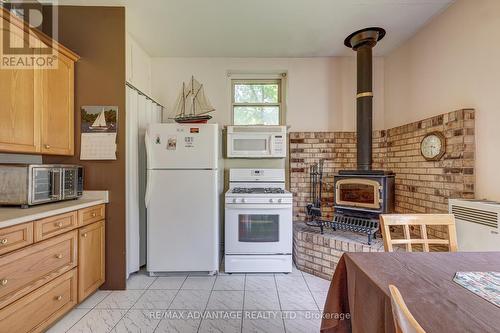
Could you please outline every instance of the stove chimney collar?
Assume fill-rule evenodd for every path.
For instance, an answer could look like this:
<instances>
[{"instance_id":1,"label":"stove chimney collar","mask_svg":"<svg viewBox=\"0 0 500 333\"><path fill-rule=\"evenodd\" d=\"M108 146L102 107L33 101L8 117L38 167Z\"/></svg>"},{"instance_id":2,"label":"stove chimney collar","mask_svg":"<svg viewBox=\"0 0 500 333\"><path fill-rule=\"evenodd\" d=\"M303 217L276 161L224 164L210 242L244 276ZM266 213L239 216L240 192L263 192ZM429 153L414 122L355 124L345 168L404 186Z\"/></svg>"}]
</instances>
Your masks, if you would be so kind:
<instances>
[{"instance_id":1,"label":"stove chimney collar","mask_svg":"<svg viewBox=\"0 0 500 333\"><path fill-rule=\"evenodd\" d=\"M370 47L374 47L378 41L385 37L386 32L383 28L377 27L370 27L368 28L362 29L354 32L347 37L344 42L345 46L356 50L360 47L366 45Z\"/></svg>"}]
</instances>

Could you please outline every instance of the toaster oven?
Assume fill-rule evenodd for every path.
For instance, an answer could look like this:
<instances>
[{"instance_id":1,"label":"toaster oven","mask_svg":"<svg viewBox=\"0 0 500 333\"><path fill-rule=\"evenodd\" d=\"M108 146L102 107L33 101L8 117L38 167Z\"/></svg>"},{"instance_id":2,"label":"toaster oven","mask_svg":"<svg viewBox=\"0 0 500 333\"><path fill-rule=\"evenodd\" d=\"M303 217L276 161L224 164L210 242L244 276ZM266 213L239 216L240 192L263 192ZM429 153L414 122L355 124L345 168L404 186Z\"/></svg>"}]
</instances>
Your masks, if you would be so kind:
<instances>
[{"instance_id":1,"label":"toaster oven","mask_svg":"<svg viewBox=\"0 0 500 333\"><path fill-rule=\"evenodd\" d=\"M33 164L0 164L0 205L19 205L24 208L34 205L52 202L80 198L83 193L83 167L75 165L55 165Z\"/></svg>"}]
</instances>

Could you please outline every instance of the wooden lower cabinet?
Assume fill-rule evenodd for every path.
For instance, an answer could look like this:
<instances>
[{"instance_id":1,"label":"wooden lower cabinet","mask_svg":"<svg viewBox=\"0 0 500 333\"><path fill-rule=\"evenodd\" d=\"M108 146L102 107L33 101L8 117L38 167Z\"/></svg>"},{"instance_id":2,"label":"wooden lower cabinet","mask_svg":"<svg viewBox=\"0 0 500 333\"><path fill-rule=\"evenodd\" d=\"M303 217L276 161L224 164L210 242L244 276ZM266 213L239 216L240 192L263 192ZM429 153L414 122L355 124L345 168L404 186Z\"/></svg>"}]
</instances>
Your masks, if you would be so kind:
<instances>
[{"instance_id":1,"label":"wooden lower cabinet","mask_svg":"<svg viewBox=\"0 0 500 333\"><path fill-rule=\"evenodd\" d=\"M105 219L105 205L103 204L104 205L99 205L79 210L78 213L78 226L81 227L100 221Z\"/></svg>"},{"instance_id":2,"label":"wooden lower cabinet","mask_svg":"<svg viewBox=\"0 0 500 333\"><path fill-rule=\"evenodd\" d=\"M0 228L0 333L11 333L44 332L61 317L99 288L105 281L105 205L98 205L91 207L5 228ZM103 217L96 221L97 217Z\"/></svg>"},{"instance_id":3,"label":"wooden lower cabinet","mask_svg":"<svg viewBox=\"0 0 500 333\"><path fill-rule=\"evenodd\" d=\"M0 308L14 301L45 284L49 281L67 271L71 270L77 266L77 235L76 231L70 232L5 255L0 258Z\"/></svg>"},{"instance_id":4,"label":"wooden lower cabinet","mask_svg":"<svg viewBox=\"0 0 500 333\"><path fill-rule=\"evenodd\" d=\"M0 230L0 255L25 247L33 243L33 223L29 222L24 224L11 226Z\"/></svg>"},{"instance_id":5,"label":"wooden lower cabinet","mask_svg":"<svg viewBox=\"0 0 500 333\"><path fill-rule=\"evenodd\" d=\"M48 283L26 296L0 310L0 333L25 332L42 332L55 321L77 304L77 269L73 269Z\"/></svg>"},{"instance_id":6,"label":"wooden lower cabinet","mask_svg":"<svg viewBox=\"0 0 500 333\"><path fill-rule=\"evenodd\" d=\"M78 256L79 267L78 278L78 299L80 303L82 301L87 297L99 288L98 287L104 283L105 279L105 232L104 221L100 221L79 229Z\"/></svg>"},{"instance_id":7,"label":"wooden lower cabinet","mask_svg":"<svg viewBox=\"0 0 500 333\"><path fill-rule=\"evenodd\" d=\"M67 213L39 220L34 222L34 238L35 242L41 241L55 236L69 231L75 229L78 225L77 212L76 211Z\"/></svg>"}]
</instances>

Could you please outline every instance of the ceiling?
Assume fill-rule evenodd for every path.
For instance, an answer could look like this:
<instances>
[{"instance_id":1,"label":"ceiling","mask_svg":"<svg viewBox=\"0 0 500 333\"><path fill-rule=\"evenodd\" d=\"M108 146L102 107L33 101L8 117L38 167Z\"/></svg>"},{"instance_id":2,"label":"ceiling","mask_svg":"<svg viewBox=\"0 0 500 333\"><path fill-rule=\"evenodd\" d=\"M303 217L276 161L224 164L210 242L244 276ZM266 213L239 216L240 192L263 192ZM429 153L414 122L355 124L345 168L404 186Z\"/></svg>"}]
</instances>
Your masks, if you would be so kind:
<instances>
[{"instance_id":1,"label":"ceiling","mask_svg":"<svg viewBox=\"0 0 500 333\"><path fill-rule=\"evenodd\" d=\"M410 37L430 20L434 16L446 9L454 0L99 0L58 0L61 5L118 5L126 7L127 30L134 38L151 56L162 57L290 57L339 56L353 54L343 44L344 38L353 31L370 26L379 26L387 29L387 35L374 51L377 56L386 54Z\"/></svg>"}]
</instances>

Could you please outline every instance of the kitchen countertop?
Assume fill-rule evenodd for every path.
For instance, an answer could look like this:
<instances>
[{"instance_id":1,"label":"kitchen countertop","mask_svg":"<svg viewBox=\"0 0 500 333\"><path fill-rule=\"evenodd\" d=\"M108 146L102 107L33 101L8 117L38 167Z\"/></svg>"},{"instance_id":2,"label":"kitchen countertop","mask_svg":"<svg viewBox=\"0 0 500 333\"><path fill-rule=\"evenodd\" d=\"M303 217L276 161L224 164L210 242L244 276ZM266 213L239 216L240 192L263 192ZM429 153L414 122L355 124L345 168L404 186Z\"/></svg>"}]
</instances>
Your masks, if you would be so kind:
<instances>
[{"instance_id":1,"label":"kitchen countertop","mask_svg":"<svg viewBox=\"0 0 500 333\"><path fill-rule=\"evenodd\" d=\"M84 191L83 196L78 199L38 205L23 209L18 206L11 206L13 207L4 206L0 207L0 228L7 227L44 218L101 204L109 203L109 195L108 191Z\"/></svg>"}]
</instances>

